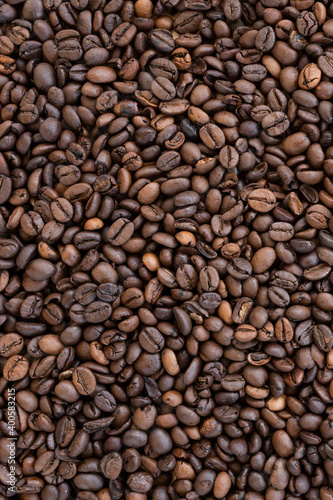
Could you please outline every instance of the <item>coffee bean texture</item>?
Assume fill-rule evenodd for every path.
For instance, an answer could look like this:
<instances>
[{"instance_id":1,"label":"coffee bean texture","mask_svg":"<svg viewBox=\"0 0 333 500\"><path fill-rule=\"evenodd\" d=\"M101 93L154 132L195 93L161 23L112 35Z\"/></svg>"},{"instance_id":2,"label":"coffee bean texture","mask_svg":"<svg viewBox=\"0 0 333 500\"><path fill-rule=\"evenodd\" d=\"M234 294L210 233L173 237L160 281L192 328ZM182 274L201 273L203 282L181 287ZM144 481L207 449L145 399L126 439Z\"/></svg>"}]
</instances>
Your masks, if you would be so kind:
<instances>
[{"instance_id":1,"label":"coffee bean texture","mask_svg":"<svg viewBox=\"0 0 333 500\"><path fill-rule=\"evenodd\" d=\"M0 0L0 500L333 500L333 1L325 0Z\"/></svg>"}]
</instances>

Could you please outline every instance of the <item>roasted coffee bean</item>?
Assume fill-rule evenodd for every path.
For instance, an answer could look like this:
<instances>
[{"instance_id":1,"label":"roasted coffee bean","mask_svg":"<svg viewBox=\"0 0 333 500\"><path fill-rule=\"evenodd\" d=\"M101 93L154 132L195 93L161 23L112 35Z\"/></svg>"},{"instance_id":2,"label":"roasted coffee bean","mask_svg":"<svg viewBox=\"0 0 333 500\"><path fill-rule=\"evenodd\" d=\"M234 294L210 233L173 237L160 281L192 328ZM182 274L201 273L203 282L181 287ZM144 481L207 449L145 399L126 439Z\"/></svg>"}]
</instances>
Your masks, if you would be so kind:
<instances>
[{"instance_id":1,"label":"roasted coffee bean","mask_svg":"<svg viewBox=\"0 0 333 500\"><path fill-rule=\"evenodd\" d=\"M104 475L109 479L113 480L117 479L121 472L123 464L122 458L120 454L116 452L112 452L102 457L100 464L101 469Z\"/></svg>"},{"instance_id":2,"label":"roasted coffee bean","mask_svg":"<svg viewBox=\"0 0 333 500\"><path fill-rule=\"evenodd\" d=\"M9 334L7 334L3 335L0 339L0 352L2 357L8 358L12 356L13 355L18 354L22 351L23 345L23 337L17 334L13 333Z\"/></svg>"},{"instance_id":3,"label":"roasted coffee bean","mask_svg":"<svg viewBox=\"0 0 333 500\"><path fill-rule=\"evenodd\" d=\"M313 330L313 336L316 346L322 351L326 351L330 350L332 345L333 345L333 333L331 329L326 325L316 325Z\"/></svg>"},{"instance_id":4,"label":"roasted coffee bean","mask_svg":"<svg viewBox=\"0 0 333 500\"><path fill-rule=\"evenodd\" d=\"M149 35L149 39L151 46L159 52L166 53L170 53L174 50L175 46L175 42L169 30L163 29L152 29Z\"/></svg>"},{"instance_id":5,"label":"roasted coffee bean","mask_svg":"<svg viewBox=\"0 0 333 500\"><path fill-rule=\"evenodd\" d=\"M219 276L217 271L214 267L210 266L205 266L200 272L200 283L202 287L204 290L209 292L214 291L218 288L219 284Z\"/></svg>"},{"instance_id":6,"label":"roasted coffee bean","mask_svg":"<svg viewBox=\"0 0 333 500\"><path fill-rule=\"evenodd\" d=\"M225 137L221 129L215 124L208 123L199 129L199 134L201 139L205 145L211 149L215 150L219 150L224 145L225 141Z\"/></svg>"},{"instance_id":7,"label":"roasted coffee bean","mask_svg":"<svg viewBox=\"0 0 333 500\"><path fill-rule=\"evenodd\" d=\"M112 310L111 306L107 303L103 301L94 301L88 305L85 309L84 316L85 320L92 323L99 323L104 321L110 317Z\"/></svg>"},{"instance_id":8,"label":"roasted coffee bean","mask_svg":"<svg viewBox=\"0 0 333 500\"><path fill-rule=\"evenodd\" d=\"M80 394L84 395L88 395L93 393L95 389L96 385L96 379L94 373L90 369L83 367L79 367L74 370L73 375L73 382L75 387Z\"/></svg>"},{"instance_id":9,"label":"roasted coffee bean","mask_svg":"<svg viewBox=\"0 0 333 500\"><path fill-rule=\"evenodd\" d=\"M16 381L24 378L28 372L29 368L29 363L24 356L17 355L13 355L7 360L4 366L3 370L3 374L4 378L8 381Z\"/></svg>"},{"instance_id":10,"label":"roasted coffee bean","mask_svg":"<svg viewBox=\"0 0 333 500\"><path fill-rule=\"evenodd\" d=\"M298 82L301 89L303 89L307 90L312 89L318 85L320 81L321 77L321 71L318 66L314 63L309 63L304 67L300 73Z\"/></svg>"},{"instance_id":11,"label":"roasted coffee bean","mask_svg":"<svg viewBox=\"0 0 333 500\"><path fill-rule=\"evenodd\" d=\"M294 229L292 225L286 222L274 222L270 227L269 231L269 235L272 240L277 241L288 241L292 239L294 235Z\"/></svg>"},{"instance_id":12,"label":"roasted coffee bean","mask_svg":"<svg viewBox=\"0 0 333 500\"><path fill-rule=\"evenodd\" d=\"M275 35L274 29L270 26L265 26L260 29L256 35L255 40L255 44L257 49L264 51L262 52L267 52L271 50L274 46L276 38Z\"/></svg>"},{"instance_id":13,"label":"roasted coffee bean","mask_svg":"<svg viewBox=\"0 0 333 500\"><path fill-rule=\"evenodd\" d=\"M1 174L0 177L0 200L1 204L5 203L10 197L12 193L12 179L8 176Z\"/></svg>"},{"instance_id":14,"label":"roasted coffee bean","mask_svg":"<svg viewBox=\"0 0 333 500\"><path fill-rule=\"evenodd\" d=\"M249 194L248 198L248 202L251 208L259 212L269 212L274 208L276 201L275 195L271 191L267 189L262 189L258 188L260 189L255 189Z\"/></svg>"},{"instance_id":15,"label":"roasted coffee bean","mask_svg":"<svg viewBox=\"0 0 333 500\"><path fill-rule=\"evenodd\" d=\"M152 353L159 352L163 349L164 345L164 337L156 328L152 327L148 327L140 332L139 341L142 348L148 352Z\"/></svg>"},{"instance_id":16,"label":"roasted coffee bean","mask_svg":"<svg viewBox=\"0 0 333 500\"><path fill-rule=\"evenodd\" d=\"M274 111L273 113L269 113L262 119L261 124L263 128L269 136L277 136L283 134L288 128L290 124L287 116L283 112L279 111Z\"/></svg>"},{"instance_id":17,"label":"roasted coffee bean","mask_svg":"<svg viewBox=\"0 0 333 500\"><path fill-rule=\"evenodd\" d=\"M330 52L326 52L318 57L318 66L323 73L328 77L332 77L333 75L333 59Z\"/></svg>"},{"instance_id":18,"label":"roasted coffee bean","mask_svg":"<svg viewBox=\"0 0 333 500\"><path fill-rule=\"evenodd\" d=\"M166 78L162 77L158 77L152 82L151 89L151 90L155 96L164 101L169 101L173 99L176 95L176 90L174 86L171 81Z\"/></svg>"},{"instance_id":19,"label":"roasted coffee bean","mask_svg":"<svg viewBox=\"0 0 333 500\"><path fill-rule=\"evenodd\" d=\"M130 43L136 34L137 30L136 26L128 22L124 22L118 25L113 31L111 38L111 42L115 44L115 45L119 47L123 47Z\"/></svg>"},{"instance_id":20,"label":"roasted coffee bean","mask_svg":"<svg viewBox=\"0 0 333 500\"><path fill-rule=\"evenodd\" d=\"M35 463L34 467L36 472L40 473L42 475L48 475L53 473L57 468L59 464L59 459L56 457L54 452L50 451L46 451L46 452L39 456Z\"/></svg>"},{"instance_id":21,"label":"roasted coffee bean","mask_svg":"<svg viewBox=\"0 0 333 500\"><path fill-rule=\"evenodd\" d=\"M125 243L130 239L133 234L134 230L134 225L131 221L121 218L114 222L108 231L107 236L109 242L116 246L121 245Z\"/></svg>"}]
</instances>

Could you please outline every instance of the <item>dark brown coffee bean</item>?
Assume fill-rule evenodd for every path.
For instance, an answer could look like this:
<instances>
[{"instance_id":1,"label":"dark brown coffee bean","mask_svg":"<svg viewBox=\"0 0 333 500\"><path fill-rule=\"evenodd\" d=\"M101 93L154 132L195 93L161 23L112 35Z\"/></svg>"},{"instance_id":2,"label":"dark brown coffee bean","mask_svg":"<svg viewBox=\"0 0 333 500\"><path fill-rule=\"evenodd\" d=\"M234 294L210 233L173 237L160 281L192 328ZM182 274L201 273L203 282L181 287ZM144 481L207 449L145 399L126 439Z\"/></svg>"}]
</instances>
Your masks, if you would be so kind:
<instances>
[{"instance_id":1,"label":"dark brown coffee bean","mask_svg":"<svg viewBox=\"0 0 333 500\"><path fill-rule=\"evenodd\" d=\"M153 451L159 455L163 455L167 453L172 449L173 445L172 440L170 436L166 430L158 428L156 428L149 434L149 443Z\"/></svg>"},{"instance_id":2,"label":"dark brown coffee bean","mask_svg":"<svg viewBox=\"0 0 333 500\"><path fill-rule=\"evenodd\" d=\"M168 30L162 29L154 29L150 32L149 39L150 43L154 49L155 49L159 52L166 53L170 53L174 50L175 46L175 42L171 34Z\"/></svg>"},{"instance_id":3,"label":"dark brown coffee bean","mask_svg":"<svg viewBox=\"0 0 333 500\"><path fill-rule=\"evenodd\" d=\"M226 18L230 21L236 21L240 18L242 13L242 9L241 2L238 1L240 0L228 0L225 5L224 10Z\"/></svg>"},{"instance_id":4,"label":"dark brown coffee bean","mask_svg":"<svg viewBox=\"0 0 333 500\"><path fill-rule=\"evenodd\" d=\"M122 457L119 453L115 452L111 452L102 458L100 463L101 469L103 473L107 478L112 480L117 479L121 472L123 465Z\"/></svg>"},{"instance_id":5,"label":"dark brown coffee bean","mask_svg":"<svg viewBox=\"0 0 333 500\"><path fill-rule=\"evenodd\" d=\"M333 59L331 56L330 52L325 52L324 54L319 56L318 61L318 65L320 69L326 76L331 77L333 76Z\"/></svg>"},{"instance_id":6,"label":"dark brown coffee bean","mask_svg":"<svg viewBox=\"0 0 333 500\"><path fill-rule=\"evenodd\" d=\"M48 475L55 471L59 464L59 460L52 451L48 451L39 456L35 463L35 470L42 475Z\"/></svg>"},{"instance_id":7,"label":"dark brown coffee bean","mask_svg":"<svg viewBox=\"0 0 333 500\"><path fill-rule=\"evenodd\" d=\"M148 352L152 353L159 352L163 349L164 345L164 340L163 336L156 328L152 327L148 327L140 332L139 339L140 345Z\"/></svg>"},{"instance_id":8,"label":"dark brown coffee bean","mask_svg":"<svg viewBox=\"0 0 333 500\"><path fill-rule=\"evenodd\" d=\"M76 429L76 426L74 418L67 416L63 416L58 422L56 426L55 433L55 437L56 441L60 446L65 447L69 445L74 437Z\"/></svg>"},{"instance_id":9,"label":"dark brown coffee bean","mask_svg":"<svg viewBox=\"0 0 333 500\"><path fill-rule=\"evenodd\" d=\"M255 42L256 48L264 52L266 52L270 51L273 47L276 39L274 29L270 26L265 26L259 30L255 38Z\"/></svg>"},{"instance_id":10,"label":"dark brown coffee bean","mask_svg":"<svg viewBox=\"0 0 333 500\"><path fill-rule=\"evenodd\" d=\"M73 382L75 387L80 394L84 395L88 395L93 393L95 389L96 385L96 380L94 375L92 371L87 368L83 367L79 367L74 370L73 375Z\"/></svg>"},{"instance_id":11,"label":"dark brown coffee bean","mask_svg":"<svg viewBox=\"0 0 333 500\"><path fill-rule=\"evenodd\" d=\"M204 290L209 292L213 291L217 289L219 284L219 276L217 271L214 267L210 266L205 266L200 272L200 283Z\"/></svg>"},{"instance_id":12,"label":"dark brown coffee bean","mask_svg":"<svg viewBox=\"0 0 333 500\"><path fill-rule=\"evenodd\" d=\"M177 66L167 59L161 58L155 58L150 64L150 69L154 76L157 77L163 77L173 81L177 78L178 74Z\"/></svg>"},{"instance_id":13,"label":"dark brown coffee bean","mask_svg":"<svg viewBox=\"0 0 333 500\"><path fill-rule=\"evenodd\" d=\"M1 204L5 203L10 197L12 193L12 182L11 178L1 174L0 177L0 200Z\"/></svg>"},{"instance_id":14,"label":"dark brown coffee bean","mask_svg":"<svg viewBox=\"0 0 333 500\"><path fill-rule=\"evenodd\" d=\"M303 11L297 18L296 21L296 25L298 30L302 35L306 36L310 36L316 32L318 28L318 22L315 16L312 12Z\"/></svg>"},{"instance_id":15,"label":"dark brown coffee bean","mask_svg":"<svg viewBox=\"0 0 333 500\"><path fill-rule=\"evenodd\" d=\"M219 150L223 146L225 142L225 137L222 131L218 126L214 124L208 123L199 129L199 134L201 139L205 145L211 149L215 150Z\"/></svg>"},{"instance_id":16,"label":"dark brown coffee bean","mask_svg":"<svg viewBox=\"0 0 333 500\"><path fill-rule=\"evenodd\" d=\"M162 77L158 77L152 82L151 89L151 90L155 96L162 100L167 101L169 101L173 99L176 95L176 90L174 86L170 80L166 78Z\"/></svg>"},{"instance_id":17,"label":"dark brown coffee bean","mask_svg":"<svg viewBox=\"0 0 333 500\"><path fill-rule=\"evenodd\" d=\"M267 70L263 65L259 64L247 64L243 67L242 74L243 78L251 82L258 82L262 81L266 78L267 74Z\"/></svg>"},{"instance_id":18,"label":"dark brown coffee bean","mask_svg":"<svg viewBox=\"0 0 333 500\"><path fill-rule=\"evenodd\" d=\"M234 309L233 314L233 319L235 323L240 324L245 323L252 309L253 305L253 301L246 297L244 297L238 301Z\"/></svg>"},{"instance_id":19,"label":"dark brown coffee bean","mask_svg":"<svg viewBox=\"0 0 333 500\"><path fill-rule=\"evenodd\" d=\"M166 102L162 102L159 107L160 107L160 111L167 116L179 115L185 113L189 107L190 103L186 100L188 99L182 99L176 98Z\"/></svg>"},{"instance_id":20,"label":"dark brown coffee bean","mask_svg":"<svg viewBox=\"0 0 333 500\"><path fill-rule=\"evenodd\" d=\"M6 362L3 371L3 375L6 380L11 381L16 381L24 378L28 372L29 368L29 364L26 358L22 356L18 355L12 355Z\"/></svg>"},{"instance_id":21,"label":"dark brown coffee bean","mask_svg":"<svg viewBox=\"0 0 333 500\"><path fill-rule=\"evenodd\" d=\"M112 310L111 306L107 303L102 301L94 301L85 308L84 317L88 322L95 323L99 323L104 321L110 317Z\"/></svg>"},{"instance_id":22,"label":"dark brown coffee bean","mask_svg":"<svg viewBox=\"0 0 333 500\"><path fill-rule=\"evenodd\" d=\"M136 28L136 27L128 22L123 22L125 23L122 23L114 29L111 38L111 42L113 42L116 46L123 47L130 43L136 34L137 29Z\"/></svg>"},{"instance_id":23,"label":"dark brown coffee bean","mask_svg":"<svg viewBox=\"0 0 333 500\"><path fill-rule=\"evenodd\" d=\"M292 225L286 222L277 222L272 224L269 230L269 236L275 241L287 241L291 240L294 235L294 229Z\"/></svg>"},{"instance_id":24,"label":"dark brown coffee bean","mask_svg":"<svg viewBox=\"0 0 333 500\"><path fill-rule=\"evenodd\" d=\"M230 275L237 279L243 280L248 278L252 273L252 267L250 263L245 259L241 258L234 258L227 266L227 270Z\"/></svg>"},{"instance_id":25,"label":"dark brown coffee bean","mask_svg":"<svg viewBox=\"0 0 333 500\"><path fill-rule=\"evenodd\" d=\"M288 128L290 124L288 118L283 112L279 111L275 111L275 112L268 114L263 118L261 122L262 126L269 135L274 137L275 136L283 134Z\"/></svg>"},{"instance_id":26,"label":"dark brown coffee bean","mask_svg":"<svg viewBox=\"0 0 333 500\"><path fill-rule=\"evenodd\" d=\"M148 492L151 488L153 484L153 479L152 475L147 472L136 472L134 473L129 475L127 482L128 485L133 492L140 493L144 493Z\"/></svg>"},{"instance_id":27,"label":"dark brown coffee bean","mask_svg":"<svg viewBox=\"0 0 333 500\"><path fill-rule=\"evenodd\" d=\"M251 207L255 210L261 212L268 212L273 209L276 202L276 198L272 192L266 189L255 189L249 194L248 198L248 202Z\"/></svg>"},{"instance_id":28,"label":"dark brown coffee bean","mask_svg":"<svg viewBox=\"0 0 333 500\"><path fill-rule=\"evenodd\" d=\"M121 245L125 243L130 239L133 234L134 230L134 224L128 220L123 218L121 218L114 222L113 224L109 229L107 235L109 242L116 246Z\"/></svg>"},{"instance_id":29,"label":"dark brown coffee bean","mask_svg":"<svg viewBox=\"0 0 333 500\"><path fill-rule=\"evenodd\" d=\"M314 341L318 348L322 351L326 351L330 349L332 347L330 347L333 343L333 335L331 329L326 325L319 325L314 327L313 334Z\"/></svg>"}]
</instances>

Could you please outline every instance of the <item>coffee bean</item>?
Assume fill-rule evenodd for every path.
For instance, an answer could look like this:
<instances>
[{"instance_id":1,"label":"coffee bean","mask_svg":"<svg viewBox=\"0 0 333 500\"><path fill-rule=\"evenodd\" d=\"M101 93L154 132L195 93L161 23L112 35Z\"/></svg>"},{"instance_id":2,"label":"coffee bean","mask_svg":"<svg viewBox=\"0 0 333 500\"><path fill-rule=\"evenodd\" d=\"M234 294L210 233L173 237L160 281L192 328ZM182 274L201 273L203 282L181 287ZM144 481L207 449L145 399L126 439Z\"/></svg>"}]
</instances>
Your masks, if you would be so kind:
<instances>
[{"instance_id":1,"label":"coffee bean","mask_svg":"<svg viewBox=\"0 0 333 500\"><path fill-rule=\"evenodd\" d=\"M314 327L313 332L313 336L316 346L322 351L327 351L332 347L330 347L333 343L333 335L331 329L326 325L319 325Z\"/></svg>"},{"instance_id":2,"label":"coffee bean","mask_svg":"<svg viewBox=\"0 0 333 500\"><path fill-rule=\"evenodd\" d=\"M286 432L282 430L279 430L275 432L273 436L272 443L275 449L279 456L286 457L290 456L293 454L294 448L292 441Z\"/></svg>"},{"instance_id":3,"label":"coffee bean","mask_svg":"<svg viewBox=\"0 0 333 500\"><path fill-rule=\"evenodd\" d=\"M275 241L287 241L292 239L294 235L294 229L292 225L286 222L277 222L272 224L269 230L269 236Z\"/></svg>"},{"instance_id":4,"label":"coffee bean","mask_svg":"<svg viewBox=\"0 0 333 500\"><path fill-rule=\"evenodd\" d=\"M153 479L152 475L147 472L136 472L134 473L129 475L127 481L128 486L130 487L133 492L140 493L144 493L148 492L151 488L153 484Z\"/></svg>"},{"instance_id":5,"label":"coffee bean","mask_svg":"<svg viewBox=\"0 0 333 500\"><path fill-rule=\"evenodd\" d=\"M123 218L119 218L116 222L115 221L109 229L107 235L109 242L116 246L121 245L127 242L131 237L134 231L134 224L128 220Z\"/></svg>"},{"instance_id":6,"label":"coffee bean","mask_svg":"<svg viewBox=\"0 0 333 500\"><path fill-rule=\"evenodd\" d=\"M318 66L314 63L310 63L304 67L301 72L299 78L299 85L301 89L306 89L304 90L312 89L317 86L320 81L321 77L321 72Z\"/></svg>"},{"instance_id":7,"label":"coffee bean","mask_svg":"<svg viewBox=\"0 0 333 500\"><path fill-rule=\"evenodd\" d=\"M318 22L315 16L312 12L303 11L297 18L296 21L296 25L298 30L302 35L306 36L310 36L316 32L318 28Z\"/></svg>"},{"instance_id":8,"label":"coffee bean","mask_svg":"<svg viewBox=\"0 0 333 500\"><path fill-rule=\"evenodd\" d=\"M159 52L166 53L170 53L174 50L175 46L175 42L171 34L168 30L160 29L153 29L150 33L149 37L150 43L154 49L155 49Z\"/></svg>"},{"instance_id":9,"label":"coffee bean","mask_svg":"<svg viewBox=\"0 0 333 500\"><path fill-rule=\"evenodd\" d=\"M149 443L153 451L159 455L163 455L167 453L172 449L173 445L172 440L170 436L165 429L156 428L149 434Z\"/></svg>"},{"instance_id":10,"label":"coffee bean","mask_svg":"<svg viewBox=\"0 0 333 500\"><path fill-rule=\"evenodd\" d=\"M217 125L208 123L199 129L199 134L201 139L205 145L211 149L215 150L219 149L223 146L225 142L225 138L223 133L221 129Z\"/></svg>"},{"instance_id":11,"label":"coffee bean","mask_svg":"<svg viewBox=\"0 0 333 500\"><path fill-rule=\"evenodd\" d=\"M283 134L288 128L290 124L288 119L286 115L282 112L277 111L272 113L268 114L262 119L261 124L262 126L269 135L274 137L275 136Z\"/></svg>"},{"instance_id":12,"label":"coffee bean","mask_svg":"<svg viewBox=\"0 0 333 500\"><path fill-rule=\"evenodd\" d=\"M218 498L222 498L226 496L230 489L232 485L231 479L230 479L229 475L225 472L219 472L219 473L216 478L214 484L214 488L213 492L215 497Z\"/></svg>"},{"instance_id":13,"label":"coffee bean","mask_svg":"<svg viewBox=\"0 0 333 500\"><path fill-rule=\"evenodd\" d=\"M39 456L35 463L35 468L36 472L38 472L42 475L48 475L55 471L59 464L59 460L52 451L48 451Z\"/></svg>"},{"instance_id":14,"label":"coffee bean","mask_svg":"<svg viewBox=\"0 0 333 500\"><path fill-rule=\"evenodd\" d=\"M183 12L178 15L173 24L173 26L177 33L195 33L199 26L200 21L202 20L202 15L198 12L192 11Z\"/></svg>"},{"instance_id":15,"label":"coffee bean","mask_svg":"<svg viewBox=\"0 0 333 500\"><path fill-rule=\"evenodd\" d=\"M267 70L266 67L260 64L248 64L244 61L245 65L246 64L243 68L242 73L243 78L251 82L258 82L262 81L266 78L267 74Z\"/></svg>"},{"instance_id":16,"label":"coffee bean","mask_svg":"<svg viewBox=\"0 0 333 500\"><path fill-rule=\"evenodd\" d=\"M230 275L235 278L243 280L248 278L252 273L252 267L250 263L245 259L241 258L235 258L227 264L227 270Z\"/></svg>"},{"instance_id":17,"label":"coffee bean","mask_svg":"<svg viewBox=\"0 0 333 500\"><path fill-rule=\"evenodd\" d=\"M332 58L330 53L329 52L325 52L324 54L319 56L318 61L318 66L320 69L326 76L331 77L333 76L333 58Z\"/></svg>"},{"instance_id":18,"label":"coffee bean","mask_svg":"<svg viewBox=\"0 0 333 500\"><path fill-rule=\"evenodd\" d=\"M163 336L156 328L152 327L148 327L140 332L139 341L141 346L148 352L152 353L159 352L163 349L164 345L164 340Z\"/></svg>"},{"instance_id":19,"label":"coffee bean","mask_svg":"<svg viewBox=\"0 0 333 500\"><path fill-rule=\"evenodd\" d=\"M12 188L12 182L11 178L1 174L0 177L0 200L1 204L5 203L10 197L11 196Z\"/></svg>"},{"instance_id":20,"label":"coffee bean","mask_svg":"<svg viewBox=\"0 0 333 500\"><path fill-rule=\"evenodd\" d=\"M311 226L316 228L317 229L325 229L328 225L328 221L331 216L331 214L329 210L325 206L321 205L314 205L308 208L306 215L307 221Z\"/></svg>"},{"instance_id":21,"label":"coffee bean","mask_svg":"<svg viewBox=\"0 0 333 500\"><path fill-rule=\"evenodd\" d=\"M3 357L8 358L21 352L23 348L23 337L15 333L9 333L11 334L6 334L1 337L0 342L0 352Z\"/></svg>"},{"instance_id":22,"label":"coffee bean","mask_svg":"<svg viewBox=\"0 0 333 500\"><path fill-rule=\"evenodd\" d=\"M112 310L111 306L107 303L102 301L94 301L88 305L85 309L84 316L85 320L92 323L99 323L104 321L110 317Z\"/></svg>"},{"instance_id":23,"label":"coffee bean","mask_svg":"<svg viewBox=\"0 0 333 500\"><path fill-rule=\"evenodd\" d=\"M116 46L120 47L124 47L125 46L131 42L135 35L137 30L136 27L128 22L124 22L117 26L113 31L111 38L111 42L113 42Z\"/></svg>"},{"instance_id":24,"label":"coffee bean","mask_svg":"<svg viewBox=\"0 0 333 500\"><path fill-rule=\"evenodd\" d=\"M121 472L123 464L122 458L120 454L116 452L111 452L102 458L100 463L101 469L103 473L107 478L112 480L117 479Z\"/></svg>"},{"instance_id":25,"label":"coffee bean","mask_svg":"<svg viewBox=\"0 0 333 500\"><path fill-rule=\"evenodd\" d=\"M79 367L74 370L73 375L73 382L75 387L80 394L84 395L88 395L93 393L95 389L96 385L96 380L94 375L92 371L87 368L83 367Z\"/></svg>"},{"instance_id":26,"label":"coffee bean","mask_svg":"<svg viewBox=\"0 0 333 500\"><path fill-rule=\"evenodd\" d=\"M165 101L169 101L173 99L176 95L176 90L173 84L166 78L162 77L158 77L152 82L151 89L154 95L160 99Z\"/></svg>"},{"instance_id":27,"label":"coffee bean","mask_svg":"<svg viewBox=\"0 0 333 500\"><path fill-rule=\"evenodd\" d=\"M160 105L159 107L161 112L167 116L179 115L185 113L189 107L189 103L186 99L182 99L176 98L167 102L163 101Z\"/></svg>"},{"instance_id":28,"label":"coffee bean","mask_svg":"<svg viewBox=\"0 0 333 500\"><path fill-rule=\"evenodd\" d=\"M214 267L210 266L205 266L200 272L200 283L204 290L208 291L209 292L213 291L217 289L219 284L219 276L217 271Z\"/></svg>"},{"instance_id":29,"label":"coffee bean","mask_svg":"<svg viewBox=\"0 0 333 500\"><path fill-rule=\"evenodd\" d=\"M253 190L248 197L248 202L251 207L255 210L261 212L268 212L272 210L276 202L275 196L270 190L266 189L259 189L261 188Z\"/></svg>"},{"instance_id":30,"label":"coffee bean","mask_svg":"<svg viewBox=\"0 0 333 500\"><path fill-rule=\"evenodd\" d=\"M255 38L255 42L256 48L263 51L263 52L267 52L271 50L274 46L276 38L275 35L274 29L270 26L265 26L260 29L257 34Z\"/></svg>"},{"instance_id":31,"label":"coffee bean","mask_svg":"<svg viewBox=\"0 0 333 500\"><path fill-rule=\"evenodd\" d=\"M247 318L251 311L253 306L253 302L250 298L244 297L238 301L234 309L233 314L233 319L235 323L240 324L244 323L247 319Z\"/></svg>"},{"instance_id":32,"label":"coffee bean","mask_svg":"<svg viewBox=\"0 0 333 500\"><path fill-rule=\"evenodd\" d=\"M150 64L150 69L154 76L157 77L163 77L173 81L177 78L178 74L178 72L177 68L174 63L167 59L161 58L155 58Z\"/></svg>"},{"instance_id":33,"label":"coffee bean","mask_svg":"<svg viewBox=\"0 0 333 500\"><path fill-rule=\"evenodd\" d=\"M19 355L12 355L6 362L3 371L4 378L9 381L16 381L24 378L28 372L29 368L29 364L28 360L24 357Z\"/></svg>"}]
</instances>

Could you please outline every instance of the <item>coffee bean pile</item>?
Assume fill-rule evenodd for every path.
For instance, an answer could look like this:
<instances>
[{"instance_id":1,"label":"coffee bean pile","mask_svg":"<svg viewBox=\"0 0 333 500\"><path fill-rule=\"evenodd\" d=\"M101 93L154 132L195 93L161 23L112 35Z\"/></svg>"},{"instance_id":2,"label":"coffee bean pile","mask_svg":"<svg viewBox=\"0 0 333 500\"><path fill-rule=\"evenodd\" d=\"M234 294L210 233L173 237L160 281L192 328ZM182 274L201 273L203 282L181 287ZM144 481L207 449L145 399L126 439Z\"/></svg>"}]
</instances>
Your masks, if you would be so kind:
<instances>
[{"instance_id":1,"label":"coffee bean pile","mask_svg":"<svg viewBox=\"0 0 333 500\"><path fill-rule=\"evenodd\" d=\"M326 0L0 0L0 499L37 500L333 500L333 2Z\"/></svg>"}]
</instances>

